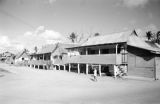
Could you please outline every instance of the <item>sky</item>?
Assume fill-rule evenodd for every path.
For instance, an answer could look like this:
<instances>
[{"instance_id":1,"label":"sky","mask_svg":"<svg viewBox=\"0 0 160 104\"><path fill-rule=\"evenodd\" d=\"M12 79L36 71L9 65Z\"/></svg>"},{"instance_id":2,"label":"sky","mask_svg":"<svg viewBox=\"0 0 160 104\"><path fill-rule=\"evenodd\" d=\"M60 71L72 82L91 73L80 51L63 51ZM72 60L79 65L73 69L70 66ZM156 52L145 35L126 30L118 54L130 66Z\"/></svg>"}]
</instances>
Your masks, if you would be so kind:
<instances>
[{"instance_id":1,"label":"sky","mask_svg":"<svg viewBox=\"0 0 160 104\"><path fill-rule=\"evenodd\" d=\"M66 38L73 32L79 35L83 34L85 38L86 37L93 34L97 32L103 35L111 34L112 33L126 31L136 29L160 30L160 0L0 0L0 52L8 51L15 52L20 51L25 48L30 49L28 50L33 50L35 46L41 47L46 44L51 44L57 42L70 42Z\"/></svg>"}]
</instances>

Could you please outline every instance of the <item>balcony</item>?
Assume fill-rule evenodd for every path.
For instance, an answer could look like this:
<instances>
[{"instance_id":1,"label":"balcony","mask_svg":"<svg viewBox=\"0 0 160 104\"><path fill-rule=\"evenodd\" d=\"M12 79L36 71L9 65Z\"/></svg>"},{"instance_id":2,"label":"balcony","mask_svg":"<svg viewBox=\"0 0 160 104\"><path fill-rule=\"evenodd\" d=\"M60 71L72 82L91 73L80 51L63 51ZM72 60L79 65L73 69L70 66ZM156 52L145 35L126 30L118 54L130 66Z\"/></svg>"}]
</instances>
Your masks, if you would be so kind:
<instances>
[{"instance_id":1,"label":"balcony","mask_svg":"<svg viewBox=\"0 0 160 104\"><path fill-rule=\"evenodd\" d=\"M50 60L31 60L27 63L30 65L49 65L53 62Z\"/></svg>"},{"instance_id":2,"label":"balcony","mask_svg":"<svg viewBox=\"0 0 160 104\"><path fill-rule=\"evenodd\" d=\"M122 54L116 54L118 55L114 54L102 54L100 55L84 55L70 56L64 56L63 58L63 62L68 63L78 63L85 64L83 63L94 64L121 64L125 62L121 62L125 60L123 59L124 57L122 57ZM127 57L125 57L125 58L126 61Z\"/></svg>"}]
</instances>

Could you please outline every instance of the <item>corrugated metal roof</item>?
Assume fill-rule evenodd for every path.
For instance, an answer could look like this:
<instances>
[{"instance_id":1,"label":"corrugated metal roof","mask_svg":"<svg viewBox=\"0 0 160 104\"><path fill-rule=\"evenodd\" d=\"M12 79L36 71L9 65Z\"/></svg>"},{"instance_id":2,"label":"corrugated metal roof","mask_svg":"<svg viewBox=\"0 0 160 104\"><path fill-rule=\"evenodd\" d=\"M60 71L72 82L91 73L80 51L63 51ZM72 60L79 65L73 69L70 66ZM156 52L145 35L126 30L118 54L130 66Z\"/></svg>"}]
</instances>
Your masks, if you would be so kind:
<instances>
[{"instance_id":1,"label":"corrugated metal roof","mask_svg":"<svg viewBox=\"0 0 160 104\"><path fill-rule=\"evenodd\" d=\"M74 47L78 45L77 44L73 44L69 43L71 44L67 43L55 43L57 44L52 44L44 46L43 46L39 52L36 53L39 54L43 54L48 53L57 52L60 53L58 52L62 53L66 53L66 48ZM58 50L57 51L57 49L58 49Z\"/></svg>"},{"instance_id":2,"label":"corrugated metal roof","mask_svg":"<svg viewBox=\"0 0 160 104\"><path fill-rule=\"evenodd\" d=\"M118 33L113 34L109 35L97 36L89 39L84 43L80 46L88 46L101 45L106 44L117 43L121 43L126 42L128 45L144 49L157 52L160 52L160 47L154 43L148 42L143 39L142 38L140 32L136 32L134 29L134 31L130 31Z\"/></svg>"},{"instance_id":3,"label":"corrugated metal roof","mask_svg":"<svg viewBox=\"0 0 160 104\"><path fill-rule=\"evenodd\" d=\"M154 51L158 52L159 51L160 53L160 48L154 43L147 41L146 41L135 35L131 35L128 39L127 44L128 45L140 48L145 49L150 51Z\"/></svg>"},{"instance_id":4,"label":"corrugated metal roof","mask_svg":"<svg viewBox=\"0 0 160 104\"><path fill-rule=\"evenodd\" d=\"M52 53L51 52L56 48L57 44L48 44L50 45L46 45L42 47L40 51L37 52L37 54Z\"/></svg>"},{"instance_id":5,"label":"corrugated metal roof","mask_svg":"<svg viewBox=\"0 0 160 104\"><path fill-rule=\"evenodd\" d=\"M29 54L23 51L24 52L21 52L17 53L17 54L15 58L17 59L21 57L28 58L30 58Z\"/></svg>"},{"instance_id":6,"label":"corrugated metal roof","mask_svg":"<svg viewBox=\"0 0 160 104\"><path fill-rule=\"evenodd\" d=\"M98 45L103 44L116 43L127 42L129 35L133 32L130 31L125 32L117 33L109 35L98 36L90 38L84 43L80 46L83 46Z\"/></svg>"}]
</instances>

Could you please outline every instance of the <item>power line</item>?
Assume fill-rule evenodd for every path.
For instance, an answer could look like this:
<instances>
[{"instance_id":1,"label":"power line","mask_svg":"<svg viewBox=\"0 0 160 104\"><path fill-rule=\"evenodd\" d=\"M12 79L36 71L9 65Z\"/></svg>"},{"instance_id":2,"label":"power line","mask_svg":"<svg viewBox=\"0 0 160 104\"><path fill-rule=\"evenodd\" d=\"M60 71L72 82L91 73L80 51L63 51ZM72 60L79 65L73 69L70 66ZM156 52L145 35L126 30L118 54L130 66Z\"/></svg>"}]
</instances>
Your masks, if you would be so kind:
<instances>
[{"instance_id":1,"label":"power line","mask_svg":"<svg viewBox=\"0 0 160 104\"><path fill-rule=\"evenodd\" d=\"M0 9L0 13L11 18L16 20L21 23L28 26L33 29L35 29L35 27L29 23L28 23L25 21L14 15L8 12L1 8Z\"/></svg>"}]
</instances>

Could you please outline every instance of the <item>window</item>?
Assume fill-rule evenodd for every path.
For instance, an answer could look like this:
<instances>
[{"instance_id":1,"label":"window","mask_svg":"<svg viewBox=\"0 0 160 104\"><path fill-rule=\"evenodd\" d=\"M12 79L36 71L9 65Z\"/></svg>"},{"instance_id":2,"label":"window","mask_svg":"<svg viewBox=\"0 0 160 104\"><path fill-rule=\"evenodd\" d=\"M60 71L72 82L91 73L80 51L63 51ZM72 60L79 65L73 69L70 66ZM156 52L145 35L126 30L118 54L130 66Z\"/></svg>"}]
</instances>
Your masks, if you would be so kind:
<instances>
[{"instance_id":1,"label":"window","mask_svg":"<svg viewBox=\"0 0 160 104\"><path fill-rule=\"evenodd\" d=\"M101 52L101 54L108 54L109 53L109 49L102 49Z\"/></svg>"}]
</instances>

